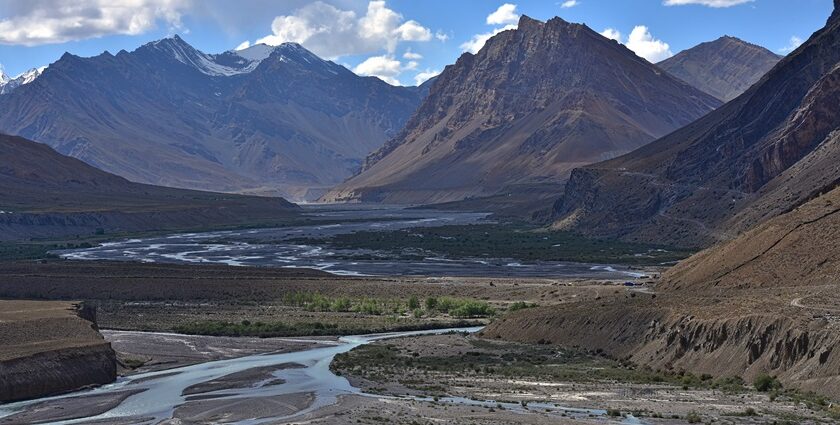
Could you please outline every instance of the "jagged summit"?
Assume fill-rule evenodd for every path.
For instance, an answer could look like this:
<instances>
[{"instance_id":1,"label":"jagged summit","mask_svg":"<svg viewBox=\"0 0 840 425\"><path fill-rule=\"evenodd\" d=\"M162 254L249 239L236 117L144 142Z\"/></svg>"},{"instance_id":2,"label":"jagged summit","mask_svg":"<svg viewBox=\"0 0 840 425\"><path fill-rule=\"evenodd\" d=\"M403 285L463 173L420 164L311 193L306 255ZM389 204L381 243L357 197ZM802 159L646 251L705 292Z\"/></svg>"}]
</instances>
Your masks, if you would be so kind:
<instances>
[{"instance_id":1,"label":"jagged summit","mask_svg":"<svg viewBox=\"0 0 840 425\"><path fill-rule=\"evenodd\" d=\"M369 157L361 174L333 190L325 199L330 201L355 200L406 203L423 203L453 201L467 197L493 195L512 185L563 181L574 167L625 153L694 120L718 106L719 101L662 72L624 47L619 46L583 25L570 23L558 18L543 22L522 15L518 29L505 31L493 36L476 55L464 55L437 78L434 90L399 135Z\"/></svg>"}]
</instances>

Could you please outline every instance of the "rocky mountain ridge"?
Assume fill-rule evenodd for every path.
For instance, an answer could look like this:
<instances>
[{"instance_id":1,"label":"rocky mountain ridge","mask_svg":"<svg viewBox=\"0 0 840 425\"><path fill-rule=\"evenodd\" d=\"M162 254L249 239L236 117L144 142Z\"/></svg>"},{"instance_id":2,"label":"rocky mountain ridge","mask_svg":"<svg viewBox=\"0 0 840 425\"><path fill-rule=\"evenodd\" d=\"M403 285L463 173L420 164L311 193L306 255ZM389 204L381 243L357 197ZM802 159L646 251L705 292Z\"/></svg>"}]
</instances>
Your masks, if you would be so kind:
<instances>
[{"instance_id":1,"label":"rocky mountain ridge","mask_svg":"<svg viewBox=\"0 0 840 425\"><path fill-rule=\"evenodd\" d=\"M621 45L605 38L584 25L573 24L556 17L545 23L523 16L516 30L505 31L491 38L477 54L464 54L438 77L429 95L401 132L381 149L368 157L361 173L333 190L323 199L330 201L366 201L400 203L428 203L454 201L470 197L494 195L515 184L562 182L573 167L614 157L643 145L688 123L719 106L719 101L660 70Z\"/></svg>"},{"instance_id":2,"label":"rocky mountain ridge","mask_svg":"<svg viewBox=\"0 0 840 425\"><path fill-rule=\"evenodd\" d=\"M782 57L760 46L752 44L731 36L724 36L716 40L699 44L657 64L661 69L724 102L732 100L744 92L776 65Z\"/></svg>"},{"instance_id":3,"label":"rocky mountain ridge","mask_svg":"<svg viewBox=\"0 0 840 425\"><path fill-rule=\"evenodd\" d=\"M190 229L200 226L209 227L278 222L296 217L299 208L283 199L224 194L159 187L129 182L125 179L94 168L76 159L62 156L47 146L24 139L0 134L0 157L15 159L0 165L0 241L62 237L72 235L92 235L97 232L127 232Z\"/></svg>"},{"instance_id":4,"label":"rocky mountain ridge","mask_svg":"<svg viewBox=\"0 0 840 425\"><path fill-rule=\"evenodd\" d=\"M296 199L311 198L324 189L343 180L359 168L363 158L399 130L419 103L424 90L391 86L374 77L360 77L340 65L321 59L294 42L272 47L257 45L243 51L209 55L194 48L177 36L142 45L134 51L83 58L67 54L49 67L40 78L0 98L0 131L45 143L63 153L136 182L191 189L290 196Z\"/></svg>"},{"instance_id":5,"label":"rocky mountain ridge","mask_svg":"<svg viewBox=\"0 0 840 425\"><path fill-rule=\"evenodd\" d=\"M835 106L840 88L840 20L833 16L826 26L784 59L747 92L705 117L663 138L625 156L573 171L562 198L555 204L556 228L576 231L593 236L693 246L707 246L733 237L765 220L791 210L819 194L829 192L840 180L838 127L840 112Z\"/></svg>"}]
</instances>

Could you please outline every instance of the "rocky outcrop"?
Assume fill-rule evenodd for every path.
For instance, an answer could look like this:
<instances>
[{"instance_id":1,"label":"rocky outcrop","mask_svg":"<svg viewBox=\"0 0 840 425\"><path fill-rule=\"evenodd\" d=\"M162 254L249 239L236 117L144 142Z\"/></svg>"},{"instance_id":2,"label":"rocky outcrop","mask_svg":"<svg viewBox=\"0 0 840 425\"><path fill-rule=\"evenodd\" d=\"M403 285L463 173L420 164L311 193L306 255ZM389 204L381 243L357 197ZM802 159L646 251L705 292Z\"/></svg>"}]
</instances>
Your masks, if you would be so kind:
<instances>
[{"instance_id":1,"label":"rocky outcrop","mask_svg":"<svg viewBox=\"0 0 840 425\"><path fill-rule=\"evenodd\" d=\"M600 237L691 246L707 246L717 241L730 239L760 222L796 207L817 194L831 190L840 177L836 159L840 153L837 142L840 114L836 105L840 59L840 20L832 18L827 25L781 62L746 93L694 123L625 156L573 171L563 198L555 204L556 227Z\"/></svg>"},{"instance_id":2,"label":"rocky outcrop","mask_svg":"<svg viewBox=\"0 0 840 425\"><path fill-rule=\"evenodd\" d=\"M676 55L656 64L672 75L725 102L732 100L743 93L776 65L782 57L764 48L730 36L725 36L713 41L704 43L681 52Z\"/></svg>"},{"instance_id":3,"label":"rocky outcrop","mask_svg":"<svg viewBox=\"0 0 840 425\"><path fill-rule=\"evenodd\" d=\"M4 340L0 351L0 402L5 402L35 398L71 391L95 385L110 383L116 379L117 361L115 353L99 333L95 323L95 313L90 308L66 302L0 301L0 339Z\"/></svg>"},{"instance_id":4,"label":"rocky outcrop","mask_svg":"<svg viewBox=\"0 0 840 425\"><path fill-rule=\"evenodd\" d=\"M556 17L544 23L523 16L517 29L505 31L491 38L477 54L464 54L437 78L424 102L398 135L368 157L361 173L331 191L323 199L329 201L366 201L400 203L438 203L513 192L518 188L564 181L572 168L621 155L685 125L720 105L718 100L669 75L620 44L606 38L584 25L570 23Z\"/></svg>"}]
</instances>

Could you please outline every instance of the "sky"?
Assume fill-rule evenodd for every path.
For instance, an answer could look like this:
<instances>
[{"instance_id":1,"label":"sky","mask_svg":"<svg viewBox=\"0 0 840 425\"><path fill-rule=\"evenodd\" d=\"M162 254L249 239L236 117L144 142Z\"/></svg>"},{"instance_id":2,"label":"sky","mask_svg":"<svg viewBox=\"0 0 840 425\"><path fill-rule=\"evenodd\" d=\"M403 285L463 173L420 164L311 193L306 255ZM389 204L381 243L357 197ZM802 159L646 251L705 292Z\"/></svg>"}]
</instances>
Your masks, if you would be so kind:
<instances>
[{"instance_id":1,"label":"sky","mask_svg":"<svg viewBox=\"0 0 840 425\"><path fill-rule=\"evenodd\" d=\"M608 37L618 40L642 57L655 63L690 47L729 34L785 55L823 26L832 9L832 0L510 0L318 0L0 0L0 64L7 75L15 76L31 68L49 65L67 51L80 56L94 56L106 51L134 50L142 44L176 34L205 53L216 53L260 43L298 42L319 55L343 65L361 75L375 75L392 84L415 85L440 72L466 51L476 52L493 33L514 27L522 14L542 21L558 16L568 21L582 23Z\"/></svg>"}]
</instances>

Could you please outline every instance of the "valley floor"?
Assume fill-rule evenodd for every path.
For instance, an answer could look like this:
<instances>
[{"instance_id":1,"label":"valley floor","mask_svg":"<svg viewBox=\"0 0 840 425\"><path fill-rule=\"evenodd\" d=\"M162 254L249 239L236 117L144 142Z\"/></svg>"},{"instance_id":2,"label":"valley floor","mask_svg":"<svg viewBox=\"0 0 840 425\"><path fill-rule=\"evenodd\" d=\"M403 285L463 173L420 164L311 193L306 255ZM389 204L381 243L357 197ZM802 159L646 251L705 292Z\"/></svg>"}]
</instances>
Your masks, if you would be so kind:
<instances>
[{"instance_id":1,"label":"valley floor","mask_svg":"<svg viewBox=\"0 0 840 425\"><path fill-rule=\"evenodd\" d=\"M334 335L446 327L506 320L511 311L569 310L588 305L591 310L601 308L608 299L623 299L624 304L657 295L650 282L640 278L641 287L624 287L623 281L475 278L369 278L338 277L317 271L205 265L199 266L50 260L0 263L0 297L15 299L82 299L98 308L98 321L119 357L122 375L133 376L263 353L277 354L301 352L340 344ZM332 403L320 405L314 395L305 391L270 397L227 398L203 401L207 392L257 386L284 388L284 377L300 366L285 364L281 369L258 366L201 383L189 402L171 413L180 423L235 422L253 417L276 418L265 423L289 423L291 419L276 419L300 412L292 422L321 423L487 424L496 423L690 423L696 420L719 423L832 423L825 399L783 395L772 402L769 394L756 392L750 383L727 378L654 371L604 357L600 353L561 349L554 345L504 342L495 338L450 334L409 337L364 345L336 358L331 368L365 393L343 393ZM26 409L21 415L0 419L0 423L23 423L56 420L56 415L87 415L118 404L134 393L119 392L83 402L95 411L79 412L77 402L52 402ZM802 294L788 301L792 310L822 308L831 301Z\"/></svg>"}]
</instances>

